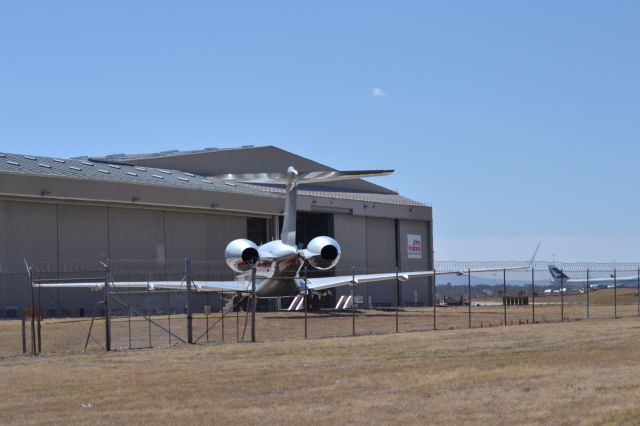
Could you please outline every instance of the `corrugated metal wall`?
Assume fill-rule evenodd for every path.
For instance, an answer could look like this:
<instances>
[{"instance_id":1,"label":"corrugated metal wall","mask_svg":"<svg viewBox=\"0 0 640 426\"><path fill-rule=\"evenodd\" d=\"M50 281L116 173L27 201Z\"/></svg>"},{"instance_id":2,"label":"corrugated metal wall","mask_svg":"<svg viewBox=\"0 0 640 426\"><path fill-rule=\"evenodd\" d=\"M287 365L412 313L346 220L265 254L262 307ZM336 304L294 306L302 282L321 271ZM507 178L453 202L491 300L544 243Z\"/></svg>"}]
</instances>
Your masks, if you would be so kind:
<instances>
[{"instance_id":1,"label":"corrugated metal wall","mask_svg":"<svg viewBox=\"0 0 640 426\"><path fill-rule=\"evenodd\" d=\"M113 263L113 272L119 280L132 280L168 278L179 279L182 275L184 258L192 258L194 278L233 279L233 274L226 266L223 259L224 248L230 240L247 236L247 217L240 216L172 211L155 209L114 207L73 204L0 200L0 285L0 309L7 306L23 307L30 305L30 288L22 261L24 257L33 265L37 278L101 277L102 269L98 261L110 258ZM430 269L432 260L430 222L422 221L399 220L396 238L396 220L336 214L334 218L335 237L342 246L343 256L335 274L351 274L353 265L358 273L394 272L396 263L396 242L400 253L400 271ZM45 290L42 299L46 309L71 310L75 312L80 308L90 309L101 295L81 290ZM362 296L365 304L370 300L375 304L387 303L395 304L395 280L385 283L358 286L356 294ZM430 280L422 279L403 283L401 287L401 305L418 302L431 304ZM407 252L407 234L421 235L423 247L422 259L409 259ZM348 287L337 290L338 295L349 293Z\"/></svg>"},{"instance_id":2,"label":"corrugated metal wall","mask_svg":"<svg viewBox=\"0 0 640 426\"><path fill-rule=\"evenodd\" d=\"M99 260L111 259L113 272L119 280L139 280L149 278L180 278L183 272L184 258L193 259L194 277L214 279L230 279L234 276L223 261L224 248L229 241L246 235L246 217L129 208L67 204L9 201L0 200L0 308L30 306L31 295L23 258L32 264L36 278L86 278L103 276ZM88 313L100 297L99 293L73 289L50 289L39 291L44 309L69 310L75 315L81 307Z\"/></svg>"},{"instance_id":3,"label":"corrugated metal wall","mask_svg":"<svg viewBox=\"0 0 640 426\"><path fill-rule=\"evenodd\" d=\"M334 220L335 237L342 246L343 257L336 271L336 275L347 275L352 273L352 266L356 267L356 273L378 273L395 271L396 263L396 241L399 249L399 271L414 271L431 269L432 261L430 223L425 221L399 220L397 240L396 233L395 220L345 215L335 215ZM395 281L390 281L357 286L355 294L363 297L364 303L368 303L370 297L373 304L390 303L395 306L396 294ZM401 305L420 303L428 305L432 303L431 279L415 279L401 284ZM407 234L420 235L422 242L422 259L408 259ZM351 289L344 287L337 290L338 296L349 293Z\"/></svg>"}]
</instances>

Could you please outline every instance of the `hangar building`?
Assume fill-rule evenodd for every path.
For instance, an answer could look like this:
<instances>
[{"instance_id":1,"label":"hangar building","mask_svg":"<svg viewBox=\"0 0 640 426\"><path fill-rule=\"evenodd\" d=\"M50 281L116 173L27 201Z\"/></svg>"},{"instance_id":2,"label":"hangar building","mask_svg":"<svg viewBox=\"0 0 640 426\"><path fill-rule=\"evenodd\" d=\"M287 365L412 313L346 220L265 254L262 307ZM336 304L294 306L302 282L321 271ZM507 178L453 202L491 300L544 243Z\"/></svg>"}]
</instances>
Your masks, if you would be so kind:
<instances>
[{"instance_id":1,"label":"hangar building","mask_svg":"<svg viewBox=\"0 0 640 426\"><path fill-rule=\"evenodd\" d=\"M34 278L88 278L101 276L100 260L111 259L115 280L180 279L185 258L192 259L194 279L233 280L233 273L225 264L223 254L226 243L237 238L248 238L259 244L277 238L284 205L284 188L273 186L223 182L209 177L226 173L283 172L291 165L301 171L334 170L330 167L272 146L257 147L246 146L235 149L209 148L197 151L174 151L137 155L118 154L99 158L62 159L20 154L0 153L0 317L12 317L31 303L31 287L25 264L30 264ZM342 259L333 274L369 273L431 269L433 265L432 210L430 206L411 200L383 187L361 179L300 186L298 198L298 241L304 244L317 235L333 236L342 246ZM43 289L39 299L48 315L75 316L90 310L101 295L84 289ZM357 299L365 306L394 306L397 297L394 282L356 286ZM432 304L431 279L417 279L401 284L400 305ZM349 288L338 288L325 303L330 306L341 295L349 292Z\"/></svg>"}]
</instances>

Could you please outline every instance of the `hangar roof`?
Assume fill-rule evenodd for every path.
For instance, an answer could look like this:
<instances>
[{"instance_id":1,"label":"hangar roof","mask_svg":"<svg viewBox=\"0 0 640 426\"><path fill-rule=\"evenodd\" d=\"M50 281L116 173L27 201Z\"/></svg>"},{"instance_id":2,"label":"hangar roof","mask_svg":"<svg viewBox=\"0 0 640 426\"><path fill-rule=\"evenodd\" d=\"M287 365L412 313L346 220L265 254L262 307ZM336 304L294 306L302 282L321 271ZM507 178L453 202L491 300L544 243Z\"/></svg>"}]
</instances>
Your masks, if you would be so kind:
<instances>
[{"instance_id":1,"label":"hangar roof","mask_svg":"<svg viewBox=\"0 0 640 426\"><path fill-rule=\"evenodd\" d=\"M227 182L210 180L205 176L183 171L159 168L143 167L125 163L75 159L62 159L38 156L4 153L0 153L0 173L25 174L64 177L80 179L119 182L146 185L179 187L192 189L233 192L263 196L278 196L274 194L267 194L263 191Z\"/></svg>"},{"instance_id":2,"label":"hangar roof","mask_svg":"<svg viewBox=\"0 0 640 426\"><path fill-rule=\"evenodd\" d=\"M418 202L397 194L382 194L338 191L318 190L314 189L310 190L307 185L302 185L298 191L298 195L306 196L327 198L342 199L356 201L361 201L375 203L400 205L409 206L427 206L427 204ZM267 193L276 193L284 195L286 191L281 187L265 186L254 184L239 183L238 185L247 188L252 188Z\"/></svg>"},{"instance_id":3,"label":"hangar roof","mask_svg":"<svg viewBox=\"0 0 640 426\"><path fill-rule=\"evenodd\" d=\"M5 173L61 177L108 182L112 182L237 193L262 197L281 198L286 191L281 187L240 183L233 183L212 179L208 176L231 172L280 171L287 168L283 165L293 165L301 170L336 170L272 146L262 147L245 146L240 148L220 149L207 148L199 151L167 151L155 154L143 154L133 155L117 154L99 158L90 158L86 157L65 159L19 154L0 153L0 173ZM361 180L324 183L321 185L302 185L298 193L303 196L327 198L406 206L427 206L427 205L402 196L388 189L360 179ZM227 155L219 156L225 151Z\"/></svg>"},{"instance_id":4,"label":"hangar roof","mask_svg":"<svg viewBox=\"0 0 640 426\"><path fill-rule=\"evenodd\" d=\"M238 148L227 148L223 149L211 148L193 151L181 151L175 150L149 154L111 154L101 159L111 161L122 161L138 165L176 169L190 172L207 176L212 176L230 173L285 172L289 166L295 166L300 172L317 171L335 171L335 169L312 160L274 146L265 146L257 147L248 145ZM375 194L398 194L389 189L361 179L355 180L322 183L322 186L311 185L308 187L335 192L355 192Z\"/></svg>"},{"instance_id":5,"label":"hangar roof","mask_svg":"<svg viewBox=\"0 0 640 426\"><path fill-rule=\"evenodd\" d=\"M227 151L234 151L250 149L263 148L252 145L245 145L240 147L228 147L224 148L212 147L207 147L202 149L190 150L180 150L176 149L150 153L141 153L131 154L121 153L107 155L103 158L115 161L128 161L142 159L163 158L175 156L180 156L212 152ZM77 157L76 159L81 159L81 157Z\"/></svg>"},{"instance_id":6,"label":"hangar roof","mask_svg":"<svg viewBox=\"0 0 640 426\"><path fill-rule=\"evenodd\" d=\"M172 150L154 153L134 154L112 154L102 158L106 160L124 161L147 166L170 167L210 176L228 173L283 172L290 166L294 166L301 172L307 171L336 170L330 167L274 146L260 146L247 145L237 148L208 148L186 151ZM426 204L412 200L386 188L361 179L349 181L331 182L321 184L303 185L299 191L300 195L409 206L425 206ZM284 188L261 185L238 184L244 187L258 190L264 193L284 194Z\"/></svg>"}]
</instances>

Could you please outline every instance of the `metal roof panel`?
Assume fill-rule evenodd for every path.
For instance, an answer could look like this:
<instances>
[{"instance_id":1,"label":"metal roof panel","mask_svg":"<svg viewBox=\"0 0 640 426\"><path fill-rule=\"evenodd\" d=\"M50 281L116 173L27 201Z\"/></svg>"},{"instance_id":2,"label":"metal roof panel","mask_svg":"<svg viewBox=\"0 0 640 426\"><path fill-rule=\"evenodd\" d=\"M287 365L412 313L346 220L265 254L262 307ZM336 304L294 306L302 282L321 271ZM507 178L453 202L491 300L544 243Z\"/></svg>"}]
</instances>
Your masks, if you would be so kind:
<instances>
[{"instance_id":1,"label":"metal roof panel","mask_svg":"<svg viewBox=\"0 0 640 426\"><path fill-rule=\"evenodd\" d=\"M207 177L190 174L194 179L178 178L186 174L178 170L157 169L150 167L139 167L121 163L113 164L106 161L101 163L77 159L67 159L63 160L46 157L7 153L0 153L0 173L24 174L44 176L51 176L100 181L117 182L142 185L165 186L201 190L224 192L230 192L263 196L279 197L279 194L270 194L254 188L226 185L225 182L207 179Z\"/></svg>"}]
</instances>

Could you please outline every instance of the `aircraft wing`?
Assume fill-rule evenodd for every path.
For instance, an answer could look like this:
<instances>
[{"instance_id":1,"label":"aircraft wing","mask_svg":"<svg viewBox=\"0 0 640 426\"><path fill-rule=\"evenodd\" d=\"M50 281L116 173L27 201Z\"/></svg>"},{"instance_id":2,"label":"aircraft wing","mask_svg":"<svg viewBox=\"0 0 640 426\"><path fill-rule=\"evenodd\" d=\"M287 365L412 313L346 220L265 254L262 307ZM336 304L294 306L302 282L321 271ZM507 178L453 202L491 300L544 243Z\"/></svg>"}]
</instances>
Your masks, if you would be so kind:
<instances>
[{"instance_id":1,"label":"aircraft wing","mask_svg":"<svg viewBox=\"0 0 640 426\"><path fill-rule=\"evenodd\" d=\"M486 268L472 269L468 270L466 269L462 271L462 272L466 274L469 270L472 273L494 272L504 271L523 270L531 269L531 266L527 265L525 266L517 266L511 267L497 268Z\"/></svg>"},{"instance_id":2,"label":"aircraft wing","mask_svg":"<svg viewBox=\"0 0 640 426\"><path fill-rule=\"evenodd\" d=\"M206 292L209 291L232 291L247 292L251 290L251 282L245 281L199 281L194 283L198 291Z\"/></svg>"},{"instance_id":3,"label":"aircraft wing","mask_svg":"<svg viewBox=\"0 0 640 426\"><path fill-rule=\"evenodd\" d=\"M604 284L602 283L610 284L614 283L614 277L608 278L590 278L588 282L591 284ZM638 283L638 276L625 276L623 277L617 277L615 280L618 283ZM583 285L587 284L587 278L577 278L575 279L569 279L564 281L565 283L572 284L579 284Z\"/></svg>"},{"instance_id":4,"label":"aircraft wing","mask_svg":"<svg viewBox=\"0 0 640 426\"><path fill-rule=\"evenodd\" d=\"M616 281L619 282L638 282L638 278L640 278L636 275L637 276L632 276L616 277Z\"/></svg>"},{"instance_id":5,"label":"aircraft wing","mask_svg":"<svg viewBox=\"0 0 640 426\"><path fill-rule=\"evenodd\" d=\"M193 291L204 292L216 292L223 291L246 292L251 290L251 283L244 281L232 281L192 281ZM150 289L165 289L186 290L186 281L182 281L160 282L156 282L150 283ZM117 288L117 283L115 283Z\"/></svg>"},{"instance_id":6,"label":"aircraft wing","mask_svg":"<svg viewBox=\"0 0 640 426\"><path fill-rule=\"evenodd\" d=\"M243 281L237 281L192 281L193 290L202 292L213 291L238 291L245 292L250 291L251 286L249 282ZM135 282L111 282L110 287L114 289L135 288L145 288L150 290L159 289L165 289L186 290L186 281L137 281ZM33 286L37 288L86 288L100 290L104 288L104 282L49 282L45 283L34 283Z\"/></svg>"},{"instance_id":7,"label":"aircraft wing","mask_svg":"<svg viewBox=\"0 0 640 426\"><path fill-rule=\"evenodd\" d=\"M86 288L99 290L104 288L104 282L97 281L89 282L73 282L56 282L34 283L32 287L39 288ZM146 288L150 287L151 289L150 283L144 282L118 282L110 284L112 288L139 288L143 287Z\"/></svg>"},{"instance_id":8,"label":"aircraft wing","mask_svg":"<svg viewBox=\"0 0 640 426\"><path fill-rule=\"evenodd\" d=\"M354 285L399 279L401 281L406 281L413 278L417 278L430 277L440 275L463 275L468 272L475 273L509 270L523 270L530 269L530 265L521 266L502 268L493 268L473 269L462 271L433 271L433 270L396 273L367 274L365 275L350 275L330 277L312 278L307 280L307 287L312 290L322 290L342 286L356 284Z\"/></svg>"},{"instance_id":9,"label":"aircraft wing","mask_svg":"<svg viewBox=\"0 0 640 426\"><path fill-rule=\"evenodd\" d=\"M332 277L312 278L307 280L307 287L312 290L320 290L354 284L354 285L399 279L401 281L406 281L412 278L430 277L436 275L452 274L461 275L464 273L459 271L440 272L431 271L421 271L398 273L383 273L379 274L353 275L338 276Z\"/></svg>"}]
</instances>

